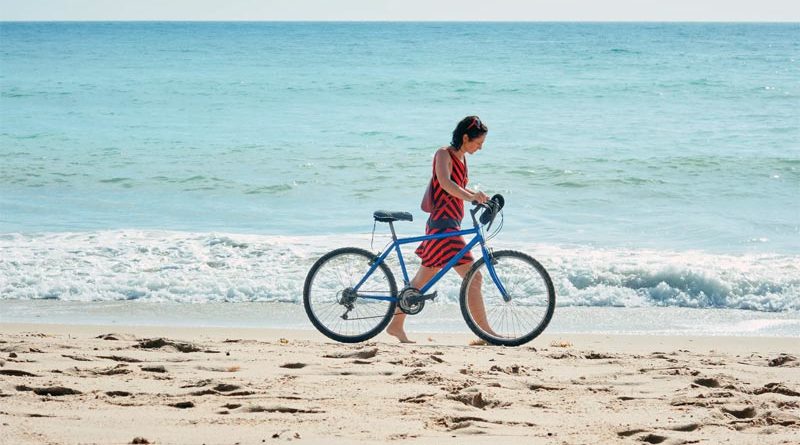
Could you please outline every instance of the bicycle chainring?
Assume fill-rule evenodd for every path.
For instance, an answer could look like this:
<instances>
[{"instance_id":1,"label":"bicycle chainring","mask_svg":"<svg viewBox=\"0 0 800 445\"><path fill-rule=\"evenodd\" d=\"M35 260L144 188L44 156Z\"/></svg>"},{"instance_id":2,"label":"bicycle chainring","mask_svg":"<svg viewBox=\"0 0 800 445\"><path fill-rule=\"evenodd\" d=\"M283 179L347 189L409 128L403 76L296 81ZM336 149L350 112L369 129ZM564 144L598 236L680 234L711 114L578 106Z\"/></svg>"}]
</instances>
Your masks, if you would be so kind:
<instances>
[{"instance_id":1,"label":"bicycle chainring","mask_svg":"<svg viewBox=\"0 0 800 445\"><path fill-rule=\"evenodd\" d=\"M401 291L398 300L398 306L403 313L410 315L418 314L424 307L424 301L420 301L415 303L410 302L411 299L420 297L421 293L418 289L411 287L407 287Z\"/></svg>"}]
</instances>

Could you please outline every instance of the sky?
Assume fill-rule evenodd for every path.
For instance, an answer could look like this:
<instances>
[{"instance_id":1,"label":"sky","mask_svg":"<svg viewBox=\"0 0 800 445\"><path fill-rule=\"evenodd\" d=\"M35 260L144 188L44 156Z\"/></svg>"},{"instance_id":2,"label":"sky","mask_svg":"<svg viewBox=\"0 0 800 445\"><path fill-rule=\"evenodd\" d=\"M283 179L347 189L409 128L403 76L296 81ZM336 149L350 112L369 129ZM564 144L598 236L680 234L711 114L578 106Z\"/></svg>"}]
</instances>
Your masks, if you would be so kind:
<instances>
[{"instance_id":1,"label":"sky","mask_svg":"<svg viewBox=\"0 0 800 445\"><path fill-rule=\"evenodd\" d=\"M588 21L763 21L800 22L800 0L194 0L193 0L0 0L0 21L97 20L215 20L292 21L298 20L317 21Z\"/></svg>"}]
</instances>

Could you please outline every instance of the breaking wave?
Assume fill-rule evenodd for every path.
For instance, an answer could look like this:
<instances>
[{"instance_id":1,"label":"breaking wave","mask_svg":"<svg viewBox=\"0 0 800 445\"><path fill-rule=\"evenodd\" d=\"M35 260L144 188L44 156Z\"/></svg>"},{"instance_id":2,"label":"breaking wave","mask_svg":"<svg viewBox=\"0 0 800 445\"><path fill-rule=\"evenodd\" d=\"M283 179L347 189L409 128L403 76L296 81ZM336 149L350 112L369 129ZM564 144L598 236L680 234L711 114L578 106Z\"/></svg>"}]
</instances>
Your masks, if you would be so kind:
<instances>
[{"instance_id":1,"label":"breaking wave","mask_svg":"<svg viewBox=\"0 0 800 445\"><path fill-rule=\"evenodd\" d=\"M190 303L270 301L300 303L305 275L315 260L328 250L349 245L370 249L369 235L303 236L296 237L126 230L76 233L0 234L0 299L46 299L76 301L106 301L135 300ZM538 244L516 245L493 243L495 249L510 248L527 252L541 261L553 277L559 306L651 307L655 306L740 309L775 312L800 310L800 257L787 255L723 255L700 252L667 252L655 250L569 248ZM460 280L454 272L437 285L441 298L450 303L457 303ZM403 250L412 274L418 262L411 246ZM386 243L385 237L375 244L375 251ZM397 280L401 279L399 268L393 267Z\"/></svg>"}]
</instances>

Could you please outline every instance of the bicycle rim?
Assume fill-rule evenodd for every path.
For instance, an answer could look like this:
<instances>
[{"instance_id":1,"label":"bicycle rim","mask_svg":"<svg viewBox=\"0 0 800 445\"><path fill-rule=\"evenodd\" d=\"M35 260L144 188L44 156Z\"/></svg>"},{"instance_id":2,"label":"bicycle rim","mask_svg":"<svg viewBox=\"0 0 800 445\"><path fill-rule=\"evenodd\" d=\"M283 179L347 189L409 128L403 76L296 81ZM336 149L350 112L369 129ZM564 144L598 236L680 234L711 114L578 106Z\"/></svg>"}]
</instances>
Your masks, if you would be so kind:
<instances>
[{"instance_id":1,"label":"bicycle rim","mask_svg":"<svg viewBox=\"0 0 800 445\"><path fill-rule=\"evenodd\" d=\"M497 279L506 292L507 298L504 297L492 276L484 259L479 260L464 279L461 291L461 308L466 322L476 335L493 344L515 346L528 342L540 334L546 327L552 317L555 305L555 294L551 279L543 267L534 259L520 252L504 251L493 254L494 263L493 267Z\"/></svg>"},{"instance_id":2,"label":"bicycle rim","mask_svg":"<svg viewBox=\"0 0 800 445\"><path fill-rule=\"evenodd\" d=\"M351 289L360 281L369 269L374 256L369 252L354 248L337 249L322 257L312 268L307 276L304 291L304 302L308 316L317 329L328 337L341 342L359 342L375 336L383 330L392 317L396 303L388 301L360 298L364 294L389 297L396 296L396 285L393 277L386 264L381 264L361 287L359 291L351 301L347 301L346 290Z\"/></svg>"}]
</instances>

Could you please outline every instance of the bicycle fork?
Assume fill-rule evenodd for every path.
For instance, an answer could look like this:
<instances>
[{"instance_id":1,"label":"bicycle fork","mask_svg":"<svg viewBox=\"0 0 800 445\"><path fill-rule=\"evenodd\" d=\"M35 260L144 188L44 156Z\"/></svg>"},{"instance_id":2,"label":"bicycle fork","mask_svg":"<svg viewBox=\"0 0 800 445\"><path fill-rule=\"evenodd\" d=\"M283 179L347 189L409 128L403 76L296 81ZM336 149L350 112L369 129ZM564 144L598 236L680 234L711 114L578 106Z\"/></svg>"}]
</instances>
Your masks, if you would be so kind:
<instances>
[{"instance_id":1,"label":"bicycle fork","mask_svg":"<svg viewBox=\"0 0 800 445\"><path fill-rule=\"evenodd\" d=\"M483 238L481 241L481 247L483 251L484 259L486 263L487 269L492 280L497 287L500 292L504 302L508 303L511 301L511 297L505 288L503 284L497 275L494 265L498 263L494 258L493 254L490 249L486 248Z\"/></svg>"}]
</instances>

